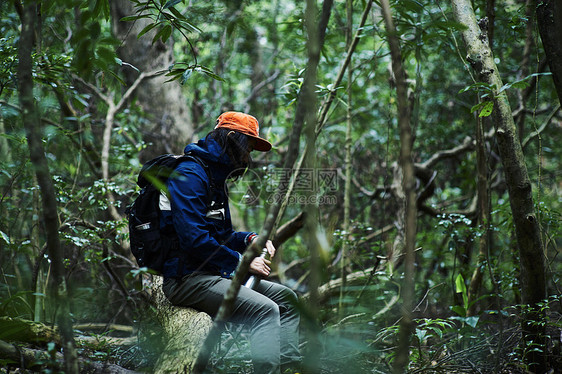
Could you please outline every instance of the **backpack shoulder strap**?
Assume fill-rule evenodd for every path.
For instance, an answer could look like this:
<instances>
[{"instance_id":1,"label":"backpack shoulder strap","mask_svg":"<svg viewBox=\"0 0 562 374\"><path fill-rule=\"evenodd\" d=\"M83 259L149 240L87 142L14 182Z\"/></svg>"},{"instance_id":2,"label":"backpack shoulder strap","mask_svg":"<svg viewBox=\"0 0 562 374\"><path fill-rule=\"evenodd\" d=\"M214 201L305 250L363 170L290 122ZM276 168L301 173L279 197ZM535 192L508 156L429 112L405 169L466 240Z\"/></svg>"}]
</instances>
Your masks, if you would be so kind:
<instances>
[{"instance_id":1,"label":"backpack shoulder strap","mask_svg":"<svg viewBox=\"0 0 562 374\"><path fill-rule=\"evenodd\" d=\"M143 165L137 180L137 185L142 188L150 184L154 185L157 189L162 189L165 187L165 183L168 178L173 172L177 166L181 157L171 154L164 154L150 160Z\"/></svg>"}]
</instances>

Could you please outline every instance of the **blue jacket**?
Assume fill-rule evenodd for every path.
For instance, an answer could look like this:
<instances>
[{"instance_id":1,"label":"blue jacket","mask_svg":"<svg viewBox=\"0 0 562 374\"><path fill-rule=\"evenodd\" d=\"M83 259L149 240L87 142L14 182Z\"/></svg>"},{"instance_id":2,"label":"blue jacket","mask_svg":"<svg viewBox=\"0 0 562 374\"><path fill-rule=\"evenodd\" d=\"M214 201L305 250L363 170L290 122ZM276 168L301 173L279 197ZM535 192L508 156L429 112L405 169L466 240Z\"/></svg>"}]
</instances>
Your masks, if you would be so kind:
<instances>
[{"instance_id":1,"label":"blue jacket","mask_svg":"<svg viewBox=\"0 0 562 374\"><path fill-rule=\"evenodd\" d=\"M179 238L179 256L166 261L163 272L164 277L180 277L195 272L216 274L229 279L236 268L253 232L235 232L232 227L225 180L233 169L229 159L218 143L211 139L203 139L186 146L184 152L196 155L208 165L214 188L211 188L211 182L203 166L192 160L183 161L176 169L177 175L169 179L167 185L170 197L171 213L163 213L163 225L172 224Z\"/></svg>"}]
</instances>

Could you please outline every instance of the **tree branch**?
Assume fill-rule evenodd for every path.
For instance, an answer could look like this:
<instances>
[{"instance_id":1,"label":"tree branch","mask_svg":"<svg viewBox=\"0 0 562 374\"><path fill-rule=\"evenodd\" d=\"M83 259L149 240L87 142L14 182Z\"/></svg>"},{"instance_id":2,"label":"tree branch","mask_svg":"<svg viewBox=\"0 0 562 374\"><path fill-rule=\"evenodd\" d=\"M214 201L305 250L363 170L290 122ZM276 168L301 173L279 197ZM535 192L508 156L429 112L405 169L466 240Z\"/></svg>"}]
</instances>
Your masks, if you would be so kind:
<instances>
[{"instance_id":1,"label":"tree branch","mask_svg":"<svg viewBox=\"0 0 562 374\"><path fill-rule=\"evenodd\" d=\"M278 68L277 70L275 70L273 74L269 76L269 77L258 84L254 87L253 87L252 91L249 96L245 98L242 103L242 106L246 107L251 100L254 99L261 89L268 84L276 80L279 76L281 72Z\"/></svg>"},{"instance_id":2,"label":"tree branch","mask_svg":"<svg viewBox=\"0 0 562 374\"><path fill-rule=\"evenodd\" d=\"M560 110L561 108L560 104L559 103L555 109L554 109L543 123L539 128L528 135L522 142L522 147L524 150L527 146L533 139L541 134L551 122L552 120Z\"/></svg>"},{"instance_id":3,"label":"tree branch","mask_svg":"<svg viewBox=\"0 0 562 374\"><path fill-rule=\"evenodd\" d=\"M318 119L316 130L316 134L318 135L326 123L327 114L336 95L336 89L340 84L350 63L353 53L354 53L362 34L363 29L372 6L373 0L369 0L366 4L360 22L352 42L347 52L346 57L332 86L333 87L328 97L321 107L321 113Z\"/></svg>"},{"instance_id":4,"label":"tree branch","mask_svg":"<svg viewBox=\"0 0 562 374\"><path fill-rule=\"evenodd\" d=\"M292 219L277 229L274 237L272 241L275 247L279 247L287 240L293 236L304 226L305 214L303 211L296 216Z\"/></svg>"}]
</instances>

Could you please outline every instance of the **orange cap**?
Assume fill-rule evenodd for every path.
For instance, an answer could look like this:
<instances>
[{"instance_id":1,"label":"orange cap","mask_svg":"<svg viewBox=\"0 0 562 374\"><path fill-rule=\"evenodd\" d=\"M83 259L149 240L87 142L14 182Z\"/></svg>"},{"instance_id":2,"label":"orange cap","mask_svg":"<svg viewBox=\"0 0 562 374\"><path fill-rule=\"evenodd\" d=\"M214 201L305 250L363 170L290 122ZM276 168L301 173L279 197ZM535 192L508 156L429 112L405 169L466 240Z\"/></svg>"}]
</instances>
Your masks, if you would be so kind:
<instances>
[{"instance_id":1,"label":"orange cap","mask_svg":"<svg viewBox=\"0 0 562 374\"><path fill-rule=\"evenodd\" d=\"M269 151L272 147L271 143L259 136L259 124L256 118L248 114L240 112L225 112L218 117L215 129L220 128L228 129L242 133L256 140L254 148L255 150L265 152Z\"/></svg>"}]
</instances>

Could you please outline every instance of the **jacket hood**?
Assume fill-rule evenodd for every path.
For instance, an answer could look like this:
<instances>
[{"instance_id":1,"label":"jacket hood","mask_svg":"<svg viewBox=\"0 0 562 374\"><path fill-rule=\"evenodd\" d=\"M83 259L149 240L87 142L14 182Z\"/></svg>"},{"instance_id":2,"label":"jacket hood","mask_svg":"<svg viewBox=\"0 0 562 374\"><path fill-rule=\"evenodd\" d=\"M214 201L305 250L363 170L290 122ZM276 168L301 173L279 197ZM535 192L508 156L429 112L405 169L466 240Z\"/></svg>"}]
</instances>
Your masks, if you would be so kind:
<instances>
[{"instance_id":1,"label":"jacket hood","mask_svg":"<svg viewBox=\"0 0 562 374\"><path fill-rule=\"evenodd\" d=\"M222 148L215 140L204 138L195 143L188 144L184 149L184 154L192 153L208 163L216 182L223 182L233 169L233 167L228 156L223 150Z\"/></svg>"}]
</instances>

